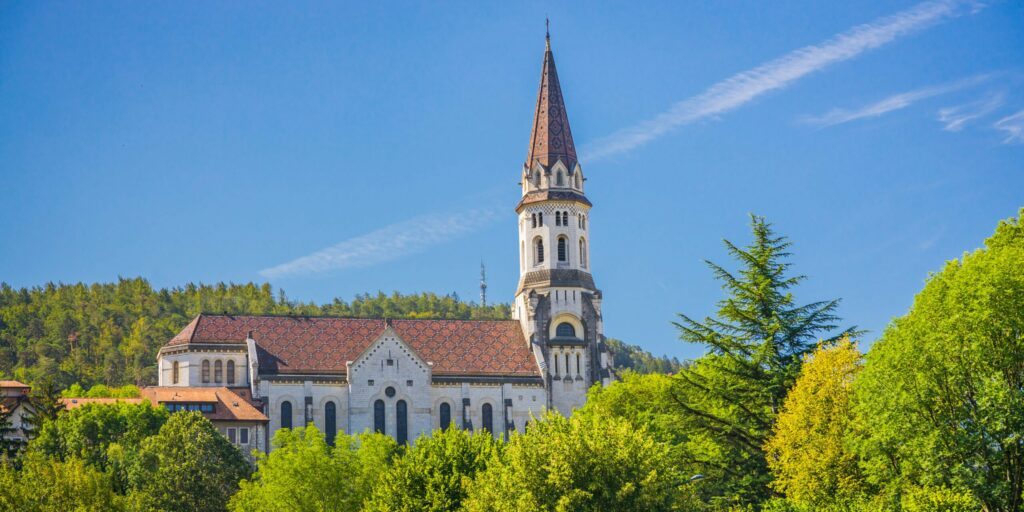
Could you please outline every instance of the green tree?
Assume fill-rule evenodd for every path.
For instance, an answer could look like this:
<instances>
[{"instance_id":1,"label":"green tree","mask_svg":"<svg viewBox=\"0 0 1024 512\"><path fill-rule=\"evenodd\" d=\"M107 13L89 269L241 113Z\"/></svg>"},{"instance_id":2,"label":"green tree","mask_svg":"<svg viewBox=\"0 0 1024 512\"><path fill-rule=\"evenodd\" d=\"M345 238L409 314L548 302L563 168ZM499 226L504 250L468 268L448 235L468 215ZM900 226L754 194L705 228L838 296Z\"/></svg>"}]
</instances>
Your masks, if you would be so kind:
<instances>
[{"instance_id":1,"label":"green tree","mask_svg":"<svg viewBox=\"0 0 1024 512\"><path fill-rule=\"evenodd\" d=\"M29 454L25 459L22 469L18 471L11 465L0 461L0 510L26 512L41 512L62 511L99 512L123 510L123 499L114 492L110 477L79 459L73 458L66 461L58 461L35 454Z\"/></svg>"},{"instance_id":2,"label":"green tree","mask_svg":"<svg viewBox=\"0 0 1024 512\"><path fill-rule=\"evenodd\" d=\"M719 502L756 503L770 497L770 477L762 449L784 397L799 373L802 356L811 350L820 335L831 341L856 332L852 327L836 333L838 299L797 305L792 292L806 277L791 274L791 264L787 262L791 241L775 234L764 218L751 215L752 242L747 248L741 248L726 240L724 245L740 266L733 272L710 261L706 262L721 282L728 297L719 302L716 316L697 320L681 313L676 324L682 341L708 346L709 353L678 373L672 401L684 412L680 417L690 437L684 463L698 467L708 477L702 487Z\"/></svg>"},{"instance_id":3,"label":"green tree","mask_svg":"<svg viewBox=\"0 0 1024 512\"><path fill-rule=\"evenodd\" d=\"M434 431L430 437L420 437L412 447L385 473L364 510L385 512L395 510L440 512L459 509L466 497L468 486L478 472L484 469L497 452L499 445L490 432L473 433L453 428Z\"/></svg>"},{"instance_id":4,"label":"green tree","mask_svg":"<svg viewBox=\"0 0 1024 512\"><path fill-rule=\"evenodd\" d=\"M124 450L134 451L145 439L158 433L169 417L167 410L161 407L153 407L147 403L137 404L118 403L114 404L87 404L60 414L56 421L45 422L36 437L29 445L30 450L58 460L77 458L103 472L111 468L111 455L122 452L111 452L111 447L116 444Z\"/></svg>"},{"instance_id":5,"label":"green tree","mask_svg":"<svg viewBox=\"0 0 1024 512\"><path fill-rule=\"evenodd\" d=\"M618 339L606 338L606 344L609 352L612 356L614 368L621 370L630 370L640 373L674 373L679 371L682 365L678 359L665 356L658 357L644 350L640 346L627 344Z\"/></svg>"},{"instance_id":6,"label":"green tree","mask_svg":"<svg viewBox=\"0 0 1024 512\"><path fill-rule=\"evenodd\" d=\"M767 459L774 478L772 485L792 502L809 510L848 510L862 499L866 490L856 455L846 443L852 421L851 396L853 379L861 367L861 356L856 347L849 339L844 339L834 345L822 345L806 358L800 375L786 399L775 424L773 434L766 444Z\"/></svg>"},{"instance_id":7,"label":"green tree","mask_svg":"<svg viewBox=\"0 0 1024 512\"><path fill-rule=\"evenodd\" d=\"M137 505L147 510L192 512L225 510L229 499L238 489L240 481L249 476L250 466L238 449L234 446L199 412L180 412L172 415L160 429L159 433L144 440L136 466L131 472L134 490L131 497Z\"/></svg>"},{"instance_id":8,"label":"green tree","mask_svg":"<svg viewBox=\"0 0 1024 512\"><path fill-rule=\"evenodd\" d=\"M23 420L27 428L29 439L36 437L44 423L56 420L59 414L65 407L61 401L58 389L51 379L44 379L33 386L29 398L29 406Z\"/></svg>"},{"instance_id":9,"label":"green tree","mask_svg":"<svg viewBox=\"0 0 1024 512\"><path fill-rule=\"evenodd\" d=\"M1024 226L1018 218L1001 222L984 248L947 263L942 271L929 277L908 313L891 324L867 354L865 367L854 383L855 412L858 449L867 476L896 502L911 503L922 488L930 500L968 492L984 511L1021 511L1024 486L1024 288Z\"/></svg>"},{"instance_id":10,"label":"green tree","mask_svg":"<svg viewBox=\"0 0 1024 512\"><path fill-rule=\"evenodd\" d=\"M381 434L365 434L357 436L337 435L334 447L329 446L322 435L312 424L303 429L283 429L276 432L273 440L274 450L267 456L261 455L258 461L258 468L250 480L243 480L237 493L230 498L229 509L240 512L270 512L293 511L298 512L359 511L397 452L397 445L393 439Z\"/></svg>"},{"instance_id":11,"label":"green tree","mask_svg":"<svg viewBox=\"0 0 1024 512\"><path fill-rule=\"evenodd\" d=\"M671 510L676 503L682 478L673 465L669 446L654 439L646 430L619 418L598 418L592 415L575 415L567 419L552 413L532 423L525 434L515 434L471 484L464 509L471 511L606 511L648 511Z\"/></svg>"}]
</instances>

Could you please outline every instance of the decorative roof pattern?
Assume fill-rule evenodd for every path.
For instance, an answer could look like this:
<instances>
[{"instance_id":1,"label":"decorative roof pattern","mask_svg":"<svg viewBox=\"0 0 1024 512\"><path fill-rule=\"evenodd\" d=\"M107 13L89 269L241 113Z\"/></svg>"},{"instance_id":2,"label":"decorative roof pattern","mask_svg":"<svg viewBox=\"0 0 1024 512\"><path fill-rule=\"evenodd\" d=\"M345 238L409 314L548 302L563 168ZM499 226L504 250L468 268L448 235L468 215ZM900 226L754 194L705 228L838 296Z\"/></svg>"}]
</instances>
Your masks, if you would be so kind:
<instances>
[{"instance_id":1,"label":"decorative roof pattern","mask_svg":"<svg viewBox=\"0 0 1024 512\"><path fill-rule=\"evenodd\" d=\"M545 189L543 190L538 190L526 193L517 205L515 211L520 212L523 207L530 204L548 201L573 201L581 203L587 206L592 206L592 204L582 193L572 190L555 190Z\"/></svg>"},{"instance_id":2,"label":"decorative roof pattern","mask_svg":"<svg viewBox=\"0 0 1024 512\"><path fill-rule=\"evenodd\" d=\"M195 319L166 345L171 346L187 344L241 344L251 330L258 349L259 372L269 374L295 374L345 375L347 361L355 361L387 328L386 320L330 317L204 315ZM465 375L540 376L539 369L516 320L394 320L389 323L399 337L428 362L433 363L433 375Z\"/></svg>"},{"instance_id":3,"label":"decorative roof pattern","mask_svg":"<svg viewBox=\"0 0 1024 512\"><path fill-rule=\"evenodd\" d=\"M539 162L546 169L550 169L560 158L571 174L576 166L577 157L553 56L550 45L550 39L547 38L540 84L528 156L526 162L527 167L532 168L535 162Z\"/></svg>"}]
</instances>

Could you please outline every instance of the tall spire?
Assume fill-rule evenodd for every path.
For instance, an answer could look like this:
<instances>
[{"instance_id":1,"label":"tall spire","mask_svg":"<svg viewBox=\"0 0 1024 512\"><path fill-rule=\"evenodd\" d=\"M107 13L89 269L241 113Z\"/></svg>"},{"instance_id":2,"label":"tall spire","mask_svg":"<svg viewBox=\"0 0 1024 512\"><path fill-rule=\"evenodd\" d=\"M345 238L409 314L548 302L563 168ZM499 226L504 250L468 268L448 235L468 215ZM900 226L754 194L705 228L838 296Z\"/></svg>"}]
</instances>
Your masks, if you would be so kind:
<instances>
[{"instance_id":1,"label":"tall spire","mask_svg":"<svg viewBox=\"0 0 1024 512\"><path fill-rule=\"evenodd\" d=\"M531 168L536 161L549 170L560 158L571 173L577 162L577 156L570 129L568 119L551 48L549 31L546 30L546 42L540 86L526 165Z\"/></svg>"}]
</instances>

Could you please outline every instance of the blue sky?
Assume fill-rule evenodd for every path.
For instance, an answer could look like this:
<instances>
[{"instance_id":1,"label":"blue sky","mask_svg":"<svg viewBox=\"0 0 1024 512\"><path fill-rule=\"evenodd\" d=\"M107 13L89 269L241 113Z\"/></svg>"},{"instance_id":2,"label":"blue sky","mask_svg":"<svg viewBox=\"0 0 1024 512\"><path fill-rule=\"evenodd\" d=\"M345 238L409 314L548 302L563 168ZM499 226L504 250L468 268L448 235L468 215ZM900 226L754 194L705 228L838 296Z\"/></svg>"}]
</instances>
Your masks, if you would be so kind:
<instances>
[{"instance_id":1,"label":"blue sky","mask_svg":"<svg viewBox=\"0 0 1024 512\"><path fill-rule=\"evenodd\" d=\"M79 3L5 2L0 16L0 280L19 286L143 276L159 287L194 281L269 281L295 299L320 302L376 290L455 292L476 299L479 261L487 263L491 300L509 301L518 277L515 206L540 71L545 14L551 17L552 43L592 202L592 270L603 292L606 334L663 353L693 358L704 349L680 343L670 323L677 311L699 317L711 313L723 294L702 260L728 263L720 239L747 242L748 212L764 215L794 241L794 268L810 278L795 294L799 302L842 297L841 316L877 336L890 319L905 312L930 271L982 243L998 223L1024 204L1024 9L1020 2L891 2L435 3Z\"/></svg>"}]
</instances>

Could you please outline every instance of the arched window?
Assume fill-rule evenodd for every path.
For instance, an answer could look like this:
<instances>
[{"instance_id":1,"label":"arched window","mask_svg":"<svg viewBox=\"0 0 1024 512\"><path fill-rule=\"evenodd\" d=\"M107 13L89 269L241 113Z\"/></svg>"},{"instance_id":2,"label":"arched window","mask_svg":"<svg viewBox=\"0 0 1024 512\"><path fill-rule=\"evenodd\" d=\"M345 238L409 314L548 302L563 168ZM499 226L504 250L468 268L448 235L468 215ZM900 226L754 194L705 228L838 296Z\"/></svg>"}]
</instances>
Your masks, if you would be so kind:
<instances>
[{"instance_id":1,"label":"arched window","mask_svg":"<svg viewBox=\"0 0 1024 512\"><path fill-rule=\"evenodd\" d=\"M563 186L563 175L561 171L559 171L556 176L556 186Z\"/></svg>"},{"instance_id":2,"label":"arched window","mask_svg":"<svg viewBox=\"0 0 1024 512\"><path fill-rule=\"evenodd\" d=\"M558 261L563 262L567 262L567 241L565 237L559 237L557 245Z\"/></svg>"},{"instance_id":3,"label":"arched window","mask_svg":"<svg viewBox=\"0 0 1024 512\"><path fill-rule=\"evenodd\" d=\"M575 327L570 323L566 322L559 323L556 328L556 337L563 338L576 338Z\"/></svg>"},{"instance_id":4,"label":"arched window","mask_svg":"<svg viewBox=\"0 0 1024 512\"><path fill-rule=\"evenodd\" d=\"M485 403L482 407L482 428L488 432L493 432L493 412L491 404Z\"/></svg>"},{"instance_id":5,"label":"arched window","mask_svg":"<svg viewBox=\"0 0 1024 512\"><path fill-rule=\"evenodd\" d=\"M173 361L172 366L172 384L179 384L179 361Z\"/></svg>"},{"instance_id":6,"label":"arched window","mask_svg":"<svg viewBox=\"0 0 1024 512\"><path fill-rule=\"evenodd\" d=\"M580 237L579 244L579 259L581 268L586 268L587 264L586 249L586 243L584 239Z\"/></svg>"},{"instance_id":7,"label":"arched window","mask_svg":"<svg viewBox=\"0 0 1024 512\"><path fill-rule=\"evenodd\" d=\"M399 400L396 404L396 436L398 444L406 444L408 440L407 406L406 402L403 400Z\"/></svg>"},{"instance_id":8,"label":"arched window","mask_svg":"<svg viewBox=\"0 0 1024 512\"><path fill-rule=\"evenodd\" d=\"M220 360L216 360L214 364L214 379L215 383L221 383L223 379L223 362Z\"/></svg>"},{"instance_id":9,"label":"arched window","mask_svg":"<svg viewBox=\"0 0 1024 512\"><path fill-rule=\"evenodd\" d=\"M535 260L534 264L537 265L544 263L544 252L543 239L539 237L536 238L534 243L535 247Z\"/></svg>"},{"instance_id":10,"label":"arched window","mask_svg":"<svg viewBox=\"0 0 1024 512\"><path fill-rule=\"evenodd\" d=\"M227 379L226 382L227 385L231 386L235 384L235 364L233 360L228 360L226 364Z\"/></svg>"},{"instance_id":11,"label":"arched window","mask_svg":"<svg viewBox=\"0 0 1024 512\"><path fill-rule=\"evenodd\" d=\"M537 213L537 218L538 222L537 223L539 227L543 227L543 213L541 212L539 213Z\"/></svg>"},{"instance_id":12,"label":"arched window","mask_svg":"<svg viewBox=\"0 0 1024 512\"><path fill-rule=\"evenodd\" d=\"M377 399L374 404L374 431L377 433L385 433L385 405L383 400Z\"/></svg>"},{"instance_id":13,"label":"arched window","mask_svg":"<svg viewBox=\"0 0 1024 512\"><path fill-rule=\"evenodd\" d=\"M292 428L292 405L290 401L283 401L280 405L280 416L281 428Z\"/></svg>"},{"instance_id":14,"label":"arched window","mask_svg":"<svg viewBox=\"0 0 1024 512\"><path fill-rule=\"evenodd\" d=\"M440 425L442 429L446 429L450 426L451 422L451 406L447 402L440 404L440 409L439 413L440 419Z\"/></svg>"},{"instance_id":15,"label":"arched window","mask_svg":"<svg viewBox=\"0 0 1024 512\"><path fill-rule=\"evenodd\" d=\"M326 442L333 447L337 430L336 406L333 401L328 401L325 405L325 434Z\"/></svg>"},{"instance_id":16,"label":"arched window","mask_svg":"<svg viewBox=\"0 0 1024 512\"><path fill-rule=\"evenodd\" d=\"M210 383L210 364L209 360L202 360L202 383Z\"/></svg>"},{"instance_id":17,"label":"arched window","mask_svg":"<svg viewBox=\"0 0 1024 512\"><path fill-rule=\"evenodd\" d=\"M557 211L555 212L556 216L556 226L560 226L562 225L561 216L561 212Z\"/></svg>"},{"instance_id":18,"label":"arched window","mask_svg":"<svg viewBox=\"0 0 1024 512\"><path fill-rule=\"evenodd\" d=\"M532 221L532 227L535 228L537 227L537 214L533 214L531 215Z\"/></svg>"}]
</instances>

